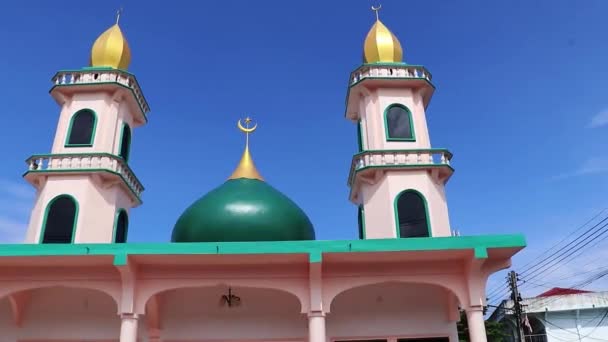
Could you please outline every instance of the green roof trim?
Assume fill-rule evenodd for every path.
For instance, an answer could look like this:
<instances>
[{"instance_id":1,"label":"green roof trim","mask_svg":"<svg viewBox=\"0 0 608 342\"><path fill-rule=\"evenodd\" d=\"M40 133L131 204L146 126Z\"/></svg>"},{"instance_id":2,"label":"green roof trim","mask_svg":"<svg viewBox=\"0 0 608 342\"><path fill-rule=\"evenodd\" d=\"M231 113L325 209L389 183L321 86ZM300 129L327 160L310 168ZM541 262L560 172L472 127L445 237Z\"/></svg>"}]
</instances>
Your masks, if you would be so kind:
<instances>
[{"instance_id":1,"label":"green roof trim","mask_svg":"<svg viewBox=\"0 0 608 342\"><path fill-rule=\"evenodd\" d=\"M35 257L50 256L65 256L104 255L113 256L113 264L119 266L127 264L128 255L218 255L287 254L308 254L310 263L321 262L323 253L395 252L408 251L473 250L475 258L482 259L488 257L487 249L504 248L522 248L527 245L524 236L520 234L512 235L492 235L422 238L351 240L274 241L270 242L215 242L193 243L160 243L88 244L0 244L0 257L31 256Z\"/></svg>"},{"instance_id":2,"label":"green roof trim","mask_svg":"<svg viewBox=\"0 0 608 342\"><path fill-rule=\"evenodd\" d=\"M93 71L117 71L134 76L136 75L124 69L115 68L111 67L83 67L80 69L63 69L58 71L57 73L68 72L72 72Z\"/></svg>"},{"instance_id":3,"label":"green roof trim","mask_svg":"<svg viewBox=\"0 0 608 342\"><path fill-rule=\"evenodd\" d=\"M74 69L60 70L56 72L52 78L54 81L61 73L78 73L96 71L113 71L128 75L134 79L136 88L139 88L142 99L150 112L150 106L142 91L136 76L132 73L128 72L127 70L109 67L84 67L80 69ZM135 93L134 89L121 83L113 81L107 81L105 82L82 83L62 84L54 84L52 88L49 91L51 94L54 89L62 87L78 86L95 85L105 85L110 84L120 86L130 91L137 102L145 122L146 124L148 121L147 112L142 106Z\"/></svg>"},{"instance_id":4,"label":"green roof trim","mask_svg":"<svg viewBox=\"0 0 608 342\"><path fill-rule=\"evenodd\" d=\"M452 159L453 155L447 148L422 148L420 149L376 149L364 150L354 154L353 157L366 154L381 153L381 154L402 153L417 153L421 152L426 153L446 153L448 159ZM440 163L436 165L441 165Z\"/></svg>"}]
</instances>

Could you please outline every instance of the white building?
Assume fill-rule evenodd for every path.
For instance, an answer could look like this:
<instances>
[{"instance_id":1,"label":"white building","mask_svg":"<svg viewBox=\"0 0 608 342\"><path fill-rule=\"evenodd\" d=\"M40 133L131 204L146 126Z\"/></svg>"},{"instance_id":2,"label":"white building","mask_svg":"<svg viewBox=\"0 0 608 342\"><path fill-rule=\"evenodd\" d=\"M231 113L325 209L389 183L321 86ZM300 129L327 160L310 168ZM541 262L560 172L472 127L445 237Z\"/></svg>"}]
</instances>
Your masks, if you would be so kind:
<instances>
[{"instance_id":1,"label":"white building","mask_svg":"<svg viewBox=\"0 0 608 342\"><path fill-rule=\"evenodd\" d=\"M535 297L523 299L522 304L525 312L523 326L524 333L526 342L581 342L608 341L608 291L594 292L572 289L554 288ZM506 341L517 341L517 330L513 313L513 300L504 300L489 319L504 322L507 328L507 332L510 336Z\"/></svg>"}]
</instances>

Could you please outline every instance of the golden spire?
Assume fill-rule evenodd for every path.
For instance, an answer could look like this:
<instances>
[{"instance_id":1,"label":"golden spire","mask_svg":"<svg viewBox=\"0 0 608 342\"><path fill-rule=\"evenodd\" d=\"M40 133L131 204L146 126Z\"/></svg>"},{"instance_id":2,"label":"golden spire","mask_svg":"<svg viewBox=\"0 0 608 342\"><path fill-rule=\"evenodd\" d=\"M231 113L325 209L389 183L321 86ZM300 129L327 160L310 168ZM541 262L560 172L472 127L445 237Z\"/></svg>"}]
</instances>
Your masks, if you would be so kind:
<instances>
[{"instance_id":1,"label":"golden spire","mask_svg":"<svg viewBox=\"0 0 608 342\"><path fill-rule=\"evenodd\" d=\"M241 159L237 167L229 178L230 179L246 178L251 179L264 180L256 168L250 153L249 150L249 134L255 131L257 127L257 124L250 128L249 125L252 120L248 116L245 120L246 127L242 126L240 118L237 123L237 127L246 134L246 145Z\"/></svg>"},{"instance_id":2,"label":"golden spire","mask_svg":"<svg viewBox=\"0 0 608 342\"><path fill-rule=\"evenodd\" d=\"M395 36L379 19L379 10L381 9L381 5L376 7L374 6L371 7L376 16L376 21L368 33L364 43L364 63L401 63L403 58L403 53L401 45L399 41Z\"/></svg>"},{"instance_id":3,"label":"golden spire","mask_svg":"<svg viewBox=\"0 0 608 342\"><path fill-rule=\"evenodd\" d=\"M95 41L91 50L90 66L97 67L109 67L127 70L131 60L131 55L129 45L118 24L122 10L123 9L118 9L116 17L116 23L100 35Z\"/></svg>"}]
</instances>

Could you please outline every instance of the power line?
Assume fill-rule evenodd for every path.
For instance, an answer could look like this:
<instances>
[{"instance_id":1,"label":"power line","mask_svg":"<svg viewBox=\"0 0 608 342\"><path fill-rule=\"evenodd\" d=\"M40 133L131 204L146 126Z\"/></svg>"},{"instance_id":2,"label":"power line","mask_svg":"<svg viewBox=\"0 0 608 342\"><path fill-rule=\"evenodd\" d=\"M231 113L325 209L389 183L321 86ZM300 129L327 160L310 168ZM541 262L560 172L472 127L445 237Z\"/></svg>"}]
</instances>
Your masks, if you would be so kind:
<instances>
[{"instance_id":1,"label":"power line","mask_svg":"<svg viewBox=\"0 0 608 342\"><path fill-rule=\"evenodd\" d=\"M536 259L539 259L553 250L557 248L564 242L569 238L587 226L591 222L592 222L607 210L608 208L604 208L596 214L591 218L581 225L557 243L542 253L538 255L538 257L522 266L524 270L521 274L528 272L536 267L541 263L549 259L556 254L559 253L559 250L541 260L534 265L531 265L536 262ZM490 298L494 297L502 292L505 287L504 285L502 286L498 286L489 291L487 297ZM575 241L586 234L590 230L580 235ZM565 247L569 246L572 242L566 245Z\"/></svg>"},{"instance_id":2,"label":"power line","mask_svg":"<svg viewBox=\"0 0 608 342\"><path fill-rule=\"evenodd\" d=\"M561 267L559 263L573 254L577 252L581 249L594 241L589 239L594 238L598 238L607 233L608 229L604 229L608 226L608 222L599 228L594 231L593 233L577 243L572 247L568 249L561 252L557 257L550 261L538 266L541 268L536 269L534 273L531 274L531 276L526 278L526 280L530 280L534 279L547 272L556 266ZM608 217L605 217L601 222L607 221ZM523 272L522 275L523 278Z\"/></svg>"},{"instance_id":3,"label":"power line","mask_svg":"<svg viewBox=\"0 0 608 342\"><path fill-rule=\"evenodd\" d=\"M554 256L559 255L560 256L578 246L580 243L585 241L603 229L607 226L604 222L608 221L608 215L601 220L601 221L590 228L580 235L575 239L571 241L559 250L546 257L531 267L529 267L521 272L520 271L520 275L523 276L533 271L538 273L538 269L543 266L555 259ZM578 240L583 239L582 241Z\"/></svg>"},{"instance_id":4,"label":"power line","mask_svg":"<svg viewBox=\"0 0 608 342\"><path fill-rule=\"evenodd\" d=\"M537 257L538 258L542 257L543 255L548 253L555 248L557 248L560 244L568 239L568 238L584 228L585 226L594 220L607 210L608 210L608 208L604 208L590 219L588 220L573 231L557 243L553 245L553 246L546 250ZM524 268L534 263L534 259L521 267L522 268ZM522 274L528 270L526 269L520 273L522 273Z\"/></svg>"},{"instance_id":5,"label":"power line","mask_svg":"<svg viewBox=\"0 0 608 342\"><path fill-rule=\"evenodd\" d=\"M591 276L568 287L571 288L580 289L581 287L590 285L592 283L600 279L606 275L608 275L608 270L602 270ZM548 300L542 304L546 307L553 303L562 298L561 296L556 296Z\"/></svg>"}]
</instances>

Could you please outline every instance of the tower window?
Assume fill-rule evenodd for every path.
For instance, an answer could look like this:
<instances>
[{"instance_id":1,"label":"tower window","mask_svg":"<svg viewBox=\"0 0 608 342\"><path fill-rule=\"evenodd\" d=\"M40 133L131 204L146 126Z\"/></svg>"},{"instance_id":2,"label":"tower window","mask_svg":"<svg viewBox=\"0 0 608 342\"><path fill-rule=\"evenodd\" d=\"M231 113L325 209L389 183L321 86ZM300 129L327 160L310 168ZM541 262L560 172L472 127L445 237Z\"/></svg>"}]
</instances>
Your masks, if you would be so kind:
<instances>
[{"instance_id":1,"label":"tower window","mask_svg":"<svg viewBox=\"0 0 608 342\"><path fill-rule=\"evenodd\" d=\"M65 146L68 147L89 147L93 145L97 118L95 113L89 109L82 109L74 114L71 119L68 131L67 140Z\"/></svg>"},{"instance_id":2,"label":"tower window","mask_svg":"<svg viewBox=\"0 0 608 342\"><path fill-rule=\"evenodd\" d=\"M116 218L115 224L114 241L116 243L125 243L126 241L128 229L128 216L126 210L120 209L118 214Z\"/></svg>"},{"instance_id":3,"label":"tower window","mask_svg":"<svg viewBox=\"0 0 608 342\"><path fill-rule=\"evenodd\" d=\"M78 206L76 201L72 196L66 195L61 195L51 200L47 207L42 229L42 243L71 243L73 240L74 232L76 228Z\"/></svg>"},{"instance_id":4,"label":"tower window","mask_svg":"<svg viewBox=\"0 0 608 342\"><path fill-rule=\"evenodd\" d=\"M395 202L396 217L398 229L398 237L404 238L415 237L430 237L430 229L428 220L426 200L424 198L420 193L414 190L406 190L398 195Z\"/></svg>"},{"instance_id":5,"label":"tower window","mask_svg":"<svg viewBox=\"0 0 608 342\"><path fill-rule=\"evenodd\" d=\"M408 108L400 104L393 104L388 106L384 113L385 117L385 125L387 140L406 141L415 141L415 136L412 121L411 113Z\"/></svg>"},{"instance_id":6,"label":"tower window","mask_svg":"<svg viewBox=\"0 0 608 342\"><path fill-rule=\"evenodd\" d=\"M361 152L364 150L363 145L363 139L361 126L361 122L360 120L357 124L357 135L358 151Z\"/></svg>"},{"instance_id":7,"label":"tower window","mask_svg":"<svg viewBox=\"0 0 608 342\"><path fill-rule=\"evenodd\" d=\"M362 205L361 204L358 208L358 225L359 235L359 239L365 239L365 234L364 209Z\"/></svg>"},{"instance_id":8,"label":"tower window","mask_svg":"<svg viewBox=\"0 0 608 342\"><path fill-rule=\"evenodd\" d=\"M126 124L124 124L122 129L121 138L120 144L119 155L122 158L126 161L128 161L130 152L131 135L131 131L129 126Z\"/></svg>"}]
</instances>

